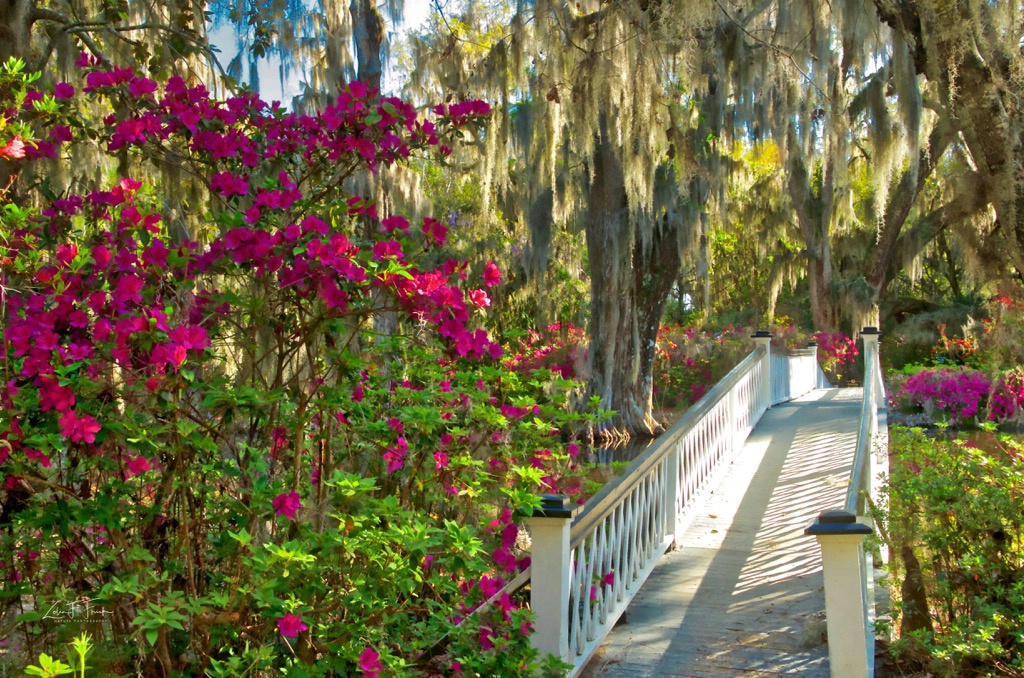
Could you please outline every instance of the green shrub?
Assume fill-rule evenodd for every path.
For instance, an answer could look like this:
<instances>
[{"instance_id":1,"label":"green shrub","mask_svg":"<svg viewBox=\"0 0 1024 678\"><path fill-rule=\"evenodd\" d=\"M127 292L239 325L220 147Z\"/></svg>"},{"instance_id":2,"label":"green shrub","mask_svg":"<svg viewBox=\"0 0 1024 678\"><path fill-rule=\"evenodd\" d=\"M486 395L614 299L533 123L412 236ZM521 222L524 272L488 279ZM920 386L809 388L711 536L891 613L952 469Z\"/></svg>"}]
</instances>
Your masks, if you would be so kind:
<instances>
[{"instance_id":1,"label":"green shrub","mask_svg":"<svg viewBox=\"0 0 1024 678\"><path fill-rule=\"evenodd\" d=\"M893 586L901 629L893 650L903 659L920 664L920 668L946 676L1018 675L1024 668L1024 639L1019 620L1024 617L1024 549L1020 533L1024 514L1024 448L1018 440L981 431L971 438L941 439L926 436L920 429L893 428L890 433L891 473L878 510L879 525L893 556Z\"/></svg>"}]
</instances>

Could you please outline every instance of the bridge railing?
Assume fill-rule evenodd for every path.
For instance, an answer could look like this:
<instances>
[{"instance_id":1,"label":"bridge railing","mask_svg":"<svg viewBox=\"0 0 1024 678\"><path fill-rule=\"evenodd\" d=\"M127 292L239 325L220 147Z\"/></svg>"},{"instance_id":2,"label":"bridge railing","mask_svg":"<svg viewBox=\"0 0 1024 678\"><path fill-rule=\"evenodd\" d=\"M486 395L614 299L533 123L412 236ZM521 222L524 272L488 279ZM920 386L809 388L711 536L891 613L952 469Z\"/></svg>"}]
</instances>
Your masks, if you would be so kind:
<instances>
[{"instance_id":1,"label":"bridge railing","mask_svg":"<svg viewBox=\"0 0 1024 678\"><path fill-rule=\"evenodd\" d=\"M543 655L554 654L573 666L570 677L576 674L600 645L664 553L675 542L677 518L693 508L696 498L712 486L715 477L736 453L777 394L788 400L816 387L819 369L811 351L775 359L772 355L769 332L758 332L754 337L757 348L714 387L616 479L608 483L582 507L572 507L564 497L545 497L545 507L531 518L531 606L535 617L534 645ZM785 389L775 389L776 370L786 381Z\"/></svg>"},{"instance_id":2,"label":"bridge railing","mask_svg":"<svg viewBox=\"0 0 1024 678\"><path fill-rule=\"evenodd\" d=\"M827 380L817 361L817 345L812 341L806 348L772 353L771 366L772 406L795 399L817 388L827 387Z\"/></svg>"},{"instance_id":3,"label":"bridge railing","mask_svg":"<svg viewBox=\"0 0 1024 678\"><path fill-rule=\"evenodd\" d=\"M886 418L886 399L878 351L879 332L873 327L866 327L862 332L865 371L861 412L855 456L843 509L823 512L806 532L817 537L821 547L825 587L827 632L829 638L843 640L829 643L831 676L865 678L874 675L875 636L874 564L872 551L864 546L864 538L875 531L869 508L872 499L877 497L884 477L888 471L888 442Z\"/></svg>"}]
</instances>

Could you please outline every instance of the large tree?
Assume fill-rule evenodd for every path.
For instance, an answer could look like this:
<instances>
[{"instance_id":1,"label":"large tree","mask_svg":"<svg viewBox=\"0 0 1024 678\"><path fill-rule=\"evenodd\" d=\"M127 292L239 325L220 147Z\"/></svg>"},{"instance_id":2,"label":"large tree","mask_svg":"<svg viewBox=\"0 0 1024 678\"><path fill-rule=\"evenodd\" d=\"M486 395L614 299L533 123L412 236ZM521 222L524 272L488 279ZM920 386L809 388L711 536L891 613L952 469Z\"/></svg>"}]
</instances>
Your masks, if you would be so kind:
<instances>
[{"instance_id":1,"label":"large tree","mask_svg":"<svg viewBox=\"0 0 1024 678\"><path fill-rule=\"evenodd\" d=\"M990 228L981 233L982 260L1010 267L1017 279L1024 275L1024 142L1022 138L1022 98L1024 94L1024 58L1021 53L1024 26L1019 2L989 2L981 0L873 0L878 14L909 47L913 66L935 89L935 106L942 112L950 130L962 145L971 170L960 183L955 201L941 209L953 214L936 214L934 220L948 221L979 206L991 207L996 217ZM899 228L888 223L885 228Z\"/></svg>"},{"instance_id":2,"label":"large tree","mask_svg":"<svg viewBox=\"0 0 1024 678\"><path fill-rule=\"evenodd\" d=\"M413 46L420 67L411 82L422 89L430 82L500 102L480 169L484 196L525 221L532 235L528 270L541 273L557 229L584 229L591 289L588 393L618 413L606 432L651 433L657 428L650 415L650 361L660 313L683 262L706 272L713 226L767 240L736 220L744 212L728 209L724 178L740 164L728 161L722 152L770 138L782 154L777 177L759 179L760 187L775 185L777 218L796 227L778 241L787 250L772 260L766 304L771 309L781 283L796 272L790 234L802 241L810 307L816 328L858 327L873 317L891 279L952 227L971 226L983 247L993 248L1009 231L1006 214L1015 214L1005 156L1019 145L1013 109L1016 66L1006 50L1019 42L1011 11L998 4L960 1L956 17L940 2L875 3L817 0L568 2L518 2L503 25L467 30L498 3L467 2L462 13L437 21L437 30ZM957 95L959 61L1000 64L971 81L990 84L973 98ZM918 35L930 25L919 17L927 9L936 26L967 18L974 33L938 39ZM936 176L935 169L949 155L962 159L969 172ZM922 44L951 50L955 58L921 58ZM990 203L1000 218L991 229L984 218ZM964 56L971 41L986 43L977 56ZM871 190L856 192L853 176L868 180ZM925 192L943 199L923 203ZM987 110L987 129L976 121Z\"/></svg>"},{"instance_id":3,"label":"large tree","mask_svg":"<svg viewBox=\"0 0 1024 678\"><path fill-rule=\"evenodd\" d=\"M438 22L438 32L413 46L413 53L429 59L432 72L419 72L411 82L423 88L429 75L444 86L500 102L482 160L483 185L508 212L520 215L531 233L528 271L543 276L557 230L584 230L587 244L587 271L590 283L588 394L617 415L594 432L601 437L648 436L659 429L651 408L653 354L658 326L682 260L708 251L707 210L721 192L718 132L727 103L713 38L719 14L713 2L590 2L522 2L510 13L505 31L481 30L471 36L464 30L481 11L480 3L470 3L466 12Z\"/></svg>"}]
</instances>

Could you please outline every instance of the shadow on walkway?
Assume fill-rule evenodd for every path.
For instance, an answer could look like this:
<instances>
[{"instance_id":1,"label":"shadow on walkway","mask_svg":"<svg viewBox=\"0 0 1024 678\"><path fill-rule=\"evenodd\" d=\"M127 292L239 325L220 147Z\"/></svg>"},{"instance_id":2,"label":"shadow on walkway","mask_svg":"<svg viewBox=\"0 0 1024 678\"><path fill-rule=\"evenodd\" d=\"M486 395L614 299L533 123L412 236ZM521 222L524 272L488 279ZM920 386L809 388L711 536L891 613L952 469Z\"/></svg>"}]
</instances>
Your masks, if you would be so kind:
<instances>
[{"instance_id":1,"label":"shadow on walkway","mask_svg":"<svg viewBox=\"0 0 1024 678\"><path fill-rule=\"evenodd\" d=\"M719 487L680 526L676 549L663 558L628 609L626 619L615 628L581 675L590 678L684 676L828 676L820 550L815 540L802 532L822 510L842 507L855 447L861 395L861 389L833 389L814 392L797 401L777 406L767 412L725 474Z\"/></svg>"}]
</instances>

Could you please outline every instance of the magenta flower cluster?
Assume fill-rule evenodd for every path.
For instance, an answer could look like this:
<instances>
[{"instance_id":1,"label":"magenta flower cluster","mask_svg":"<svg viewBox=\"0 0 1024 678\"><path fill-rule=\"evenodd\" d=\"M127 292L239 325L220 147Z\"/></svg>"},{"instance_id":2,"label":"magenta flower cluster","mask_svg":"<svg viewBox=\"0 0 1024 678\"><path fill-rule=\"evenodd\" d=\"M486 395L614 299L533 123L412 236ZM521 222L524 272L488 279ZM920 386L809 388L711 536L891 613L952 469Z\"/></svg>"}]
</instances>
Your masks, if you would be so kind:
<instances>
[{"instance_id":1,"label":"magenta flower cluster","mask_svg":"<svg viewBox=\"0 0 1024 678\"><path fill-rule=\"evenodd\" d=\"M323 111L310 115L286 112L245 93L220 102L177 76L162 84L125 68L107 70L85 57L85 88L58 82L52 93L66 115L37 139L10 141L1 155L16 162L65 157L72 146L98 144L136 173L97 187L76 183L10 219L0 250L4 361L0 397L0 465L13 521L62 521L60 530L34 528L0 540L2 568L11 595L43 596L57 587L81 584L80 571L110 572L119 567L176 575L109 595L130 621L150 603L191 606L172 643L195 631L192 619L225 620L231 633L196 632L180 646L228 637L244 626L247 639L335 659L338 672L377 675L402 652L351 609L338 607L367 563L384 563L401 577L408 562L418 570L379 601L396 617L450 606L463 619L492 597L494 606L473 637L477 649L499 649L531 631L524 610L500 588L528 563L516 546L519 528L506 510L490 525L457 525L445 512L458 501L461 521L473 519L463 495L498 503L543 490L579 491L563 481L556 426L545 431L540 401L501 381L503 348L477 322L503 277L494 261L477 267L445 256L448 228L439 220L379 214L373 199L344 192L355 171L376 171L421 150L445 154L462 126L478 124L489 108L483 101L445 104L434 120L418 119L410 105L351 84ZM162 201L143 180L146 159L169 157L185 168L205 217L198 233L168 232ZM394 337L420 369L386 371L373 339L364 341L373 315L393 311L416 338ZM85 97L116 112L87 128L73 104ZM355 500L343 510L326 499L344 483ZM376 509L397 512L386 523L365 519ZM32 93L21 113L30 117L44 94ZM428 538L401 531L413 519ZM228 585L231 600L206 595ZM294 592L302 611L281 603ZM107 584L100 573L88 586Z\"/></svg>"},{"instance_id":2,"label":"magenta flower cluster","mask_svg":"<svg viewBox=\"0 0 1024 678\"><path fill-rule=\"evenodd\" d=\"M893 397L898 405L920 408L934 418L946 417L950 423L959 424L975 418L983 411L992 383L983 373L972 370L938 369L921 371L907 379Z\"/></svg>"},{"instance_id":3,"label":"magenta flower cluster","mask_svg":"<svg viewBox=\"0 0 1024 678\"><path fill-rule=\"evenodd\" d=\"M994 421L1020 420L1024 415L1024 368L1017 367L1003 373L995 383L989 402L989 412L988 419Z\"/></svg>"}]
</instances>

